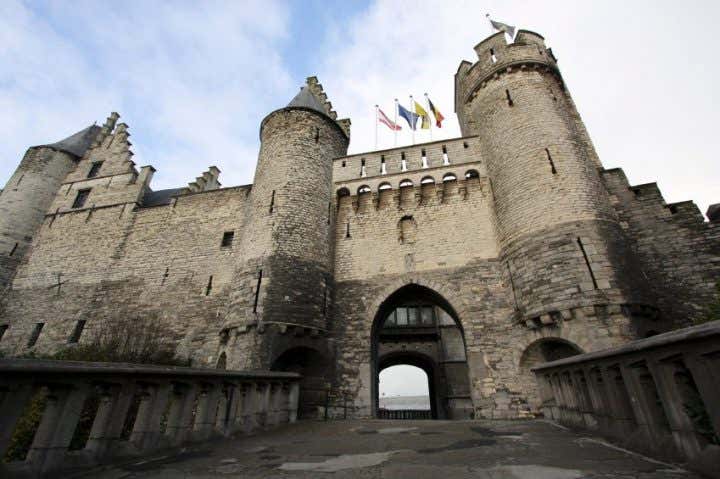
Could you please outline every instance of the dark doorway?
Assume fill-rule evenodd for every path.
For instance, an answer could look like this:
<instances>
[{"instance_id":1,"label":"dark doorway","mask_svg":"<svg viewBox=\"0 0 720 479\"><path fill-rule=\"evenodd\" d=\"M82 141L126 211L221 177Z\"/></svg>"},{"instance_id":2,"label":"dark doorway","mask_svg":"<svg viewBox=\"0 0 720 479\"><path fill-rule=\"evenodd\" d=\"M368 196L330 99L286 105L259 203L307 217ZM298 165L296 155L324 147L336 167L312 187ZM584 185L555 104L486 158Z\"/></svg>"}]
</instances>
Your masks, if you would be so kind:
<instances>
[{"instance_id":1,"label":"dark doorway","mask_svg":"<svg viewBox=\"0 0 720 479\"><path fill-rule=\"evenodd\" d=\"M325 403L325 392L329 362L320 352L308 347L297 347L288 350L281 354L273 363L271 369L275 371L295 372L303 375L300 383L299 406L298 414L300 418L317 418Z\"/></svg>"},{"instance_id":2,"label":"dark doorway","mask_svg":"<svg viewBox=\"0 0 720 479\"><path fill-rule=\"evenodd\" d=\"M584 353L577 345L561 338L543 338L533 342L526 348L522 354L519 365L520 373L519 378L522 383L522 389L527 391L527 397L528 405L531 411L537 413L539 412L541 403L537 382L534 374L531 369L543 363L560 359Z\"/></svg>"}]
</instances>

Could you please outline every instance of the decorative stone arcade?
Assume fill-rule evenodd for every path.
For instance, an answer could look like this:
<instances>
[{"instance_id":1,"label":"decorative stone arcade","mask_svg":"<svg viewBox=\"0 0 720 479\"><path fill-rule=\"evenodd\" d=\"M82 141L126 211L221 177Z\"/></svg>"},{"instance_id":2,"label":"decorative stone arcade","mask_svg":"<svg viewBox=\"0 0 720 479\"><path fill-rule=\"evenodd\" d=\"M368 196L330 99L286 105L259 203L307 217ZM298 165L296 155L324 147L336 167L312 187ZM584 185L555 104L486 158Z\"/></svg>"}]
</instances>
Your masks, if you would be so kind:
<instances>
[{"instance_id":1,"label":"decorative stone arcade","mask_svg":"<svg viewBox=\"0 0 720 479\"><path fill-rule=\"evenodd\" d=\"M379 375L382 370L395 365L405 364L420 367L428 376L432 419L463 419L472 417L473 406L470 394L469 373L463 332L454 309L444 298L431 289L414 284L400 288L382 303L376 315L372 333L372 362L373 388L372 395L374 416L379 417Z\"/></svg>"}]
</instances>

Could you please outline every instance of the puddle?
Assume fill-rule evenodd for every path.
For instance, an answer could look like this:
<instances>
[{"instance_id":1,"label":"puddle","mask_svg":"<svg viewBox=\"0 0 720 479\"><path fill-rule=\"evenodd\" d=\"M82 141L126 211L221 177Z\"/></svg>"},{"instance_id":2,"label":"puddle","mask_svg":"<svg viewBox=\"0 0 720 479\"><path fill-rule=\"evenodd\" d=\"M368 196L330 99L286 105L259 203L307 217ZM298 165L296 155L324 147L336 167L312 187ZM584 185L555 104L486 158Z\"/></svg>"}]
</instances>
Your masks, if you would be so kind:
<instances>
[{"instance_id":1,"label":"puddle","mask_svg":"<svg viewBox=\"0 0 720 479\"><path fill-rule=\"evenodd\" d=\"M299 462L282 464L278 469L289 471L306 471L329 472L335 472L347 469L371 467L378 465L388 460L392 455L399 451L389 451L387 452L364 454L344 455L334 458L328 459L322 462L312 463L305 463Z\"/></svg>"},{"instance_id":2,"label":"puddle","mask_svg":"<svg viewBox=\"0 0 720 479\"><path fill-rule=\"evenodd\" d=\"M466 449L494 445L497 441L490 439L474 439L472 440L468 440L458 441L442 447L422 449L417 451L419 453L435 453L448 451Z\"/></svg>"}]
</instances>

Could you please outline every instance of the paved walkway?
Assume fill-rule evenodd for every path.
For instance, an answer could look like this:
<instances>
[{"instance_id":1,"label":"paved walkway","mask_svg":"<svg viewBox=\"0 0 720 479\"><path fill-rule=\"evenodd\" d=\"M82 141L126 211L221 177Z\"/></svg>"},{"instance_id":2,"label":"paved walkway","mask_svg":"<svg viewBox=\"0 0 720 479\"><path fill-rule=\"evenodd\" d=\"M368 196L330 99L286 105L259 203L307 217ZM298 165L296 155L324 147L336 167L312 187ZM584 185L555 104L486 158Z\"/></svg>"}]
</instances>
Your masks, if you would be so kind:
<instances>
[{"instance_id":1,"label":"paved walkway","mask_svg":"<svg viewBox=\"0 0 720 479\"><path fill-rule=\"evenodd\" d=\"M133 478L320 478L324 477L343 478L412 479L438 478L525 479L630 478L698 479L695 475L674 466L621 450L599 439L569 431L544 421L364 421L302 422L273 431L231 440L220 440L187 449L178 455L156 457L101 471L94 471L90 476L108 479Z\"/></svg>"}]
</instances>

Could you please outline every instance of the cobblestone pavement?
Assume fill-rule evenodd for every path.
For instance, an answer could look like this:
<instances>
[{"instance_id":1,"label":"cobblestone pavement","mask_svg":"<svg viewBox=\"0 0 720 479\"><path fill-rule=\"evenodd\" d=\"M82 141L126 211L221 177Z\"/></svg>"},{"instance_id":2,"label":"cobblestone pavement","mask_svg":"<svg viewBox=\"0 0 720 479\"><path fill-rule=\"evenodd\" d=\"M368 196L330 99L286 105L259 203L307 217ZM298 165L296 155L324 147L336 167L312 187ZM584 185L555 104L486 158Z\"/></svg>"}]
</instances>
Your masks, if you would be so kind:
<instances>
[{"instance_id":1,"label":"cobblestone pavement","mask_svg":"<svg viewBox=\"0 0 720 479\"><path fill-rule=\"evenodd\" d=\"M235 439L219 440L188 448L177 454L152 457L119 466L97 470L86 476L107 479L134 478L160 479L169 478L315 478L322 477L395 479L454 478L517 479L636 478L695 479L699 477L676 466L622 450L598 438L576 433L544 421L365 421L302 422L276 430Z\"/></svg>"}]
</instances>

